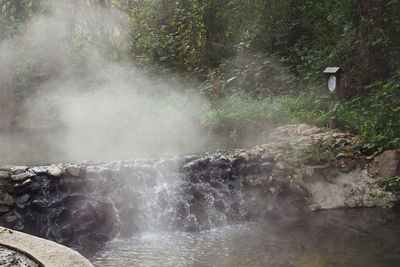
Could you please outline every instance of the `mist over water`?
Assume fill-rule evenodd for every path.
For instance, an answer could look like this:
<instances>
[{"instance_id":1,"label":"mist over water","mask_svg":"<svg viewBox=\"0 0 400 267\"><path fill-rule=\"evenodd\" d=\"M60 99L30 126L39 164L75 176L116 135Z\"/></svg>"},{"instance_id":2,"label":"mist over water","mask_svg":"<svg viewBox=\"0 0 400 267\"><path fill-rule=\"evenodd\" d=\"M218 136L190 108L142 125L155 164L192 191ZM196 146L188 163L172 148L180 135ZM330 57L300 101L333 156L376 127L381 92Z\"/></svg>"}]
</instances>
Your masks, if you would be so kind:
<instances>
[{"instance_id":1,"label":"mist over water","mask_svg":"<svg viewBox=\"0 0 400 267\"><path fill-rule=\"evenodd\" d=\"M2 41L0 45L0 102L1 106L0 129L0 163L5 164L23 163L27 164L96 159L121 159L138 156L169 154L199 151L208 141L207 133L201 126L195 114L201 110L207 108L207 104L200 96L193 93L187 84L183 85L175 75L168 78L155 75L151 77L130 63L115 60L118 56L111 53L111 47L127 45L127 35L124 31L123 17L118 14L89 8L84 1L53 1L45 14L33 18L24 26L23 35ZM38 81L35 85L21 79L18 75L30 71L39 75L33 80ZM10 86L17 83L22 84L20 87Z\"/></svg>"}]
</instances>

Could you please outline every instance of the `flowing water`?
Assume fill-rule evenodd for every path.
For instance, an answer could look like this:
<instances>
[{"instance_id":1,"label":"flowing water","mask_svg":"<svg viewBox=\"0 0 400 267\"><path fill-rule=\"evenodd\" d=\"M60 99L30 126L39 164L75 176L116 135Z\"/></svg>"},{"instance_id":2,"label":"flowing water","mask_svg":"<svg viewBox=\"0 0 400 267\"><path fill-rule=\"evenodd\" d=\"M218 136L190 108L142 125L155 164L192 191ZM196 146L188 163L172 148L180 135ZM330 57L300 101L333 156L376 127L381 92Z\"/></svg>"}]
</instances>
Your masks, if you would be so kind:
<instances>
[{"instance_id":1,"label":"flowing water","mask_svg":"<svg viewBox=\"0 0 400 267\"><path fill-rule=\"evenodd\" d=\"M112 201L116 216L116 236L98 252L90 257L95 266L400 266L400 214L390 210L380 209L335 210L311 213L286 213L294 199L287 200L288 191L282 195L276 193L258 194L260 185L253 188L244 186L242 174L246 173L245 169L238 170L236 175L232 165L225 158L208 156L201 158L193 158L152 161L116 162L89 167L88 176L95 188L93 192L100 193Z\"/></svg>"}]
</instances>

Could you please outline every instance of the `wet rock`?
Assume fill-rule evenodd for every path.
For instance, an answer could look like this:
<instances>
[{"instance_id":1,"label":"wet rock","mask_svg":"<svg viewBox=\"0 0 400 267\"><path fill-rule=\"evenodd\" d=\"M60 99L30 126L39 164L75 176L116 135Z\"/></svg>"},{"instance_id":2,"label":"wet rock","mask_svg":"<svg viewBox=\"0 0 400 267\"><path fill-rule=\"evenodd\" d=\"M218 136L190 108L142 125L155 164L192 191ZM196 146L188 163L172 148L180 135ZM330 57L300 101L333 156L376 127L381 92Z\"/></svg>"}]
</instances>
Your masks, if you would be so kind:
<instances>
[{"instance_id":1,"label":"wet rock","mask_svg":"<svg viewBox=\"0 0 400 267\"><path fill-rule=\"evenodd\" d=\"M15 203L13 198L7 193L3 193L1 194L0 195L0 206L13 206Z\"/></svg>"},{"instance_id":2,"label":"wet rock","mask_svg":"<svg viewBox=\"0 0 400 267\"><path fill-rule=\"evenodd\" d=\"M29 195L31 194L25 194L15 199L15 202L17 207L22 209L30 205L29 201L31 196Z\"/></svg>"},{"instance_id":3,"label":"wet rock","mask_svg":"<svg viewBox=\"0 0 400 267\"><path fill-rule=\"evenodd\" d=\"M261 163L260 166L263 171L268 173L272 171L273 167L273 166L271 162L263 162L265 163Z\"/></svg>"},{"instance_id":4,"label":"wet rock","mask_svg":"<svg viewBox=\"0 0 400 267\"><path fill-rule=\"evenodd\" d=\"M10 172L8 171L0 171L0 179L6 179L10 178Z\"/></svg>"},{"instance_id":5,"label":"wet rock","mask_svg":"<svg viewBox=\"0 0 400 267\"><path fill-rule=\"evenodd\" d=\"M24 173L19 174L15 175L12 175L11 177L12 181L16 182L20 182L24 181L28 178L31 177L31 173L26 172Z\"/></svg>"},{"instance_id":6,"label":"wet rock","mask_svg":"<svg viewBox=\"0 0 400 267\"><path fill-rule=\"evenodd\" d=\"M8 178L6 179L0 179L0 192L7 192L12 193L13 189L14 188L12 182L10 181L12 180Z\"/></svg>"},{"instance_id":7,"label":"wet rock","mask_svg":"<svg viewBox=\"0 0 400 267\"><path fill-rule=\"evenodd\" d=\"M32 179L28 178L28 179L24 181L21 185L24 186L30 184L32 181Z\"/></svg>"},{"instance_id":8,"label":"wet rock","mask_svg":"<svg viewBox=\"0 0 400 267\"><path fill-rule=\"evenodd\" d=\"M47 170L49 175L55 177L60 177L62 175L62 171L59 167L55 165L50 165L52 166L49 166Z\"/></svg>"},{"instance_id":9,"label":"wet rock","mask_svg":"<svg viewBox=\"0 0 400 267\"><path fill-rule=\"evenodd\" d=\"M261 164L253 162L248 164L247 164L245 168L245 173L248 174L256 174L260 173L261 170L260 165Z\"/></svg>"},{"instance_id":10,"label":"wet rock","mask_svg":"<svg viewBox=\"0 0 400 267\"><path fill-rule=\"evenodd\" d=\"M5 213L10 211L10 207L5 205L0 205L0 214Z\"/></svg>"},{"instance_id":11,"label":"wet rock","mask_svg":"<svg viewBox=\"0 0 400 267\"><path fill-rule=\"evenodd\" d=\"M36 166L30 169L36 174L40 175L48 173L48 167L46 166Z\"/></svg>"},{"instance_id":12,"label":"wet rock","mask_svg":"<svg viewBox=\"0 0 400 267\"><path fill-rule=\"evenodd\" d=\"M70 175L75 177L79 177L81 173L81 168L77 166L73 165L66 167L66 172Z\"/></svg>"},{"instance_id":13,"label":"wet rock","mask_svg":"<svg viewBox=\"0 0 400 267\"><path fill-rule=\"evenodd\" d=\"M203 157L205 158L196 159L188 162L184 164L183 169L187 171L197 171L202 169L202 168L206 167L210 160L208 157Z\"/></svg>"},{"instance_id":14,"label":"wet rock","mask_svg":"<svg viewBox=\"0 0 400 267\"><path fill-rule=\"evenodd\" d=\"M14 175L16 175L26 172L26 170L29 168L26 166L13 166L11 169Z\"/></svg>"},{"instance_id":15,"label":"wet rock","mask_svg":"<svg viewBox=\"0 0 400 267\"><path fill-rule=\"evenodd\" d=\"M225 157L221 157L219 158L215 158L211 161L213 165L219 168L228 168L230 165L230 161Z\"/></svg>"},{"instance_id":16,"label":"wet rock","mask_svg":"<svg viewBox=\"0 0 400 267\"><path fill-rule=\"evenodd\" d=\"M241 153L238 155L238 159L240 159L245 162L248 162L250 160L250 156L246 153Z\"/></svg>"},{"instance_id":17,"label":"wet rock","mask_svg":"<svg viewBox=\"0 0 400 267\"><path fill-rule=\"evenodd\" d=\"M2 221L9 225L11 224L11 225L16 222L18 218L15 216L11 214L7 213L8 214L5 214L0 217L0 221Z\"/></svg>"},{"instance_id":18,"label":"wet rock","mask_svg":"<svg viewBox=\"0 0 400 267\"><path fill-rule=\"evenodd\" d=\"M262 150L261 150L254 149L250 151L250 156L251 160L256 161L257 161L261 158L262 154Z\"/></svg>"}]
</instances>

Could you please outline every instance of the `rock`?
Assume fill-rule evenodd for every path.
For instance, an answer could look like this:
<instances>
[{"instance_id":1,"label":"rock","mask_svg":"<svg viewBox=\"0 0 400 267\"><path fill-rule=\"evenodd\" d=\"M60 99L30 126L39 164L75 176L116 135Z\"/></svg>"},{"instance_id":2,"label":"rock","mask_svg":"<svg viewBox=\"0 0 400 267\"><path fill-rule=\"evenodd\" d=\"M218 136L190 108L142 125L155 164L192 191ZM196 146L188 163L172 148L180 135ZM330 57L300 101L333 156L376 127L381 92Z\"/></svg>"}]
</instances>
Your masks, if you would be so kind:
<instances>
[{"instance_id":1,"label":"rock","mask_svg":"<svg viewBox=\"0 0 400 267\"><path fill-rule=\"evenodd\" d=\"M375 163L372 171L377 173L377 177L378 176L380 181L383 181L391 177L400 175L400 157L398 152L394 150L388 150L383 153L375 158L374 163Z\"/></svg>"},{"instance_id":2,"label":"rock","mask_svg":"<svg viewBox=\"0 0 400 267\"><path fill-rule=\"evenodd\" d=\"M45 166L36 166L30 169L36 174L46 174L48 170L49 169Z\"/></svg>"},{"instance_id":3,"label":"rock","mask_svg":"<svg viewBox=\"0 0 400 267\"><path fill-rule=\"evenodd\" d=\"M14 166L12 167L11 168L11 169L14 175L16 175L26 172L26 170L29 168L26 166Z\"/></svg>"},{"instance_id":4,"label":"rock","mask_svg":"<svg viewBox=\"0 0 400 267\"><path fill-rule=\"evenodd\" d=\"M290 141L287 140L283 141L277 142L272 145L273 148L281 150L286 150L290 148Z\"/></svg>"},{"instance_id":5,"label":"rock","mask_svg":"<svg viewBox=\"0 0 400 267\"><path fill-rule=\"evenodd\" d=\"M0 166L0 171L11 171L11 168L14 166L10 165L6 165L8 166Z\"/></svg>"},{"instance_id":6,"label":"rock","mask_svg":"<svg viewBox=\"0 0 400 267\"><path fill-rule=\"evenodd\" d=\"M310 211L315 211L319 209L319 208L318 204L310 204L312 205L308 205L310 206L308 207Z\"/></svg>"},{"instance_id":7,"label":"rock","mask_svg":"<svg viewBox=\"0 0 400 267\"><path fill-rule=\"evenodd\" d=\"M5 222L8 223L14 223L16 222L18 218L16 216L8 214L4 214L4 215L0 217L0 220Z\"/></svg>"},{"instance_id":8,"label":"rock","mask_svg":"<svg viewBox=\"0 0 400 267\"><path fill-rule=\"evenodd\" d=\"M338 153L335 158L338 159L346 158L349 156L347 154L343 153Z\"/></svg>"},{"instance_id":9,"label":"rock","mask_svg":"<svg viewBox=\"0 0 400 267\"><path fill-rule=\"evenodd\" d=\"M313 128L307 129L302 132L302 135L307 136L312 135L323 132L324 131L320 128L314 127Z\"/></svg>"},{"instance_id":10,"label":"rock","mask_svg":"<svg viewBox=\"0 0 400 267\"><path fill-rule=\"evenodd\" d=\"M270 154L266 155L263 155L260 159L261 162L268 162L272 163L274 160L274 156Z\"/></svg>"},{"instance_id":11,"label":"rock","mask_svg":"<svg viewBox=\"0 0 400 267\"><path fill-rule=\"evenodd\" d=\"M0 192L5 192L12 193L14 189L13 185L10 179L0 179Z\"/></svg>"},{"instance_id":12,"label":"rock","mask_svg":"<svg viewBox=\"0 0 400 267\"><path fill-rule=\"evenodd\" d=\"M8 171L0 171L0 179L6 179L10 178L10 172Z\"/></svg>"},{"instance_id":13,"label":"rock","mask_svg":"<svg viewBox=\"0 0 400 267\"><path fill-rule=\"evenodd\" d=\"M29 201L30 197L30 195L26 193L26 194L23 195L15 200L16 204L18 208L24 208L28 205L27 202Z\"/></svg>"},{"instance_id":14,"label":"rock","mask_svg":"<svg viewBox=\"0 0 400 267\"><path fill-rule=\"evenodd\" d=\"M278 162L277 161L276 166L279 170L283 170L287 169L287 165L283 162Z\"/></svg>"},{"instance_id":15,"label":"rock","mask_svg":"<svg viewBox=\"0 0 400 267\"><path fill-rule=\"evenodd\" d=\"M248 174L256 174L260 173L260 164L252 162L252 163L247 164L246 166L245 173Z\"/></svg>"},{"instance_id":16,"label":"rock","mask_svg":"<svg viewBox=\"0 0 400 267\"><path fill-rule=\"evenodd\" d=\"M79 176L81 173L81 168L77 166L72 165L67 167L66 168L66 172L70 175L75 177L79 177Z\"/></svg>"},{"instance_id":17,"label":"rock","mask_svg":"<svg viewBox=\"0 0 400 267\"><path fill-rule=\"evenodd\" d=\"M354 169L354 165L355 165L353 161L348 159L344 159L342 158L338 163L338 169L340 172L347 173Z\"/></svg>"},{"instance_id":18,"label":"rock","mask_svg":"<svg viewBox=\"0 0 400 267\"><path fill-rule=\"evenodd\" d=\"M311 167L311 166L307 166L303 169L305 170L305 174L310 177L314 175L314 168Z\"/></svg>"},{"instance_id":19,"label":"rock","mask_svg":"<svg viewBox=\"0 0 400 267\"><path fill-rule=\"evenodd\" d=\"M269 147L267 144L262 144L261 147L263 150L264 151L268 151Z\"/></svg>"},{"instance_id":20,"label":"rock","mask_svg":"<svg viewBox=\"0 0 400 267\"><path fill-rule=\"evenodd\" d=\"M297 135L303 135L303 133L305 130L310 128L310 126L306 124L300 124L297 128Z\"/></svg>"},{"instance_id":21,"label":"rock","mask_svg":"<svg viewBox=\"0 0 400 267\"><path fill-rule=\"evenodd\" d=\"M3 193L1 194L0 195L0 206L13 206L15 203L13 198L7 193Z\"/></svg>"},{"instance_id":22,"label":"rock","mask_svg":"<svg viewBox=\"0 0 400 267\"><path fill-rule=\"evenodd\" d=\"M335 145L340 146L350 144L350 141L344 138L337 138L335 141Z\"/></svg>"},{"instance_id":23,"label":"rock","mask_svg":"<svg viewBox=\"0 0 400 267\"><path fill-rule=\"evenodd\" d=\"M261 163L261 168L264 172L268 172L272 171L272 169L273 167L271 162L263 162L265 163Z\"/></svg>"},{"instance_id":24,"label":"rock","mask_svg":"<svg viewBox=\"0 0 400 267\"><path fill-rule=\"evenodd\" d=\"M60 177L62 175L62 171L59 167L55 165L52 165L48 167L47 171L50 176L56 177Z\"/></svg>"},{"instance_id":25,"label":"rock","mask_svg":"<svg viewBox=\"0 0 400 267\"><path fill-rule=\"evenodd\" d=\"M16 182L20 182L24 181L28 178L31 177L31 174L26 172L24 173L23 173L16 175L12 175L11 177L12 181Z\"/></svg>"},{"instance_id":26,"label":"rock","mask_svg":"<svg viewBox=\"0 0 400 267\"><path fill-rule=\"evenodd\" d=\"M244 160L246 162L250 160L250 156L246 153L240 153L238 156L238 158L240 158Z\"/></svg>"},{"instance_id":27,"label":"rock","mask_svg":"<svg viewBox=\"0 0 400 267\"><path fill-rule=\"evenodd\" d=\"M261 149L256 149L258 148L251 150L250 153L251 158L253 161L257 161L261 158L263 154L263 150Z\"/></svg>"},{"instance_id":28,"label":"rock","mask_svg":"<svg viewBox=\"0 0 400 267\"><path fill-rule=\"evenodd\" d=\"M22 186L24 186L32 182L32 181L29 177L28 179L24 181L21 185Z\"/></svg>"},{"instance_id":29,"label":"rock","mask_svg":"<svg viewBox=\"0 0 400 267\"><path fill-rule=\"evenodd\" d=\"M285 156L281 153L279 153L274 157L274 161L281 161L285 160Z\"/></svg>"},{"instance_id":30,"label":"rock","mask_svg":"<svg viewBox=\"0 0 400 267\"><path fill-rule=\"evenodd\" d=\"M10 211L10 207L8 206L6 206L0 205L0 213L5 213L9 211Z\"/></svg>"}]
</instances>

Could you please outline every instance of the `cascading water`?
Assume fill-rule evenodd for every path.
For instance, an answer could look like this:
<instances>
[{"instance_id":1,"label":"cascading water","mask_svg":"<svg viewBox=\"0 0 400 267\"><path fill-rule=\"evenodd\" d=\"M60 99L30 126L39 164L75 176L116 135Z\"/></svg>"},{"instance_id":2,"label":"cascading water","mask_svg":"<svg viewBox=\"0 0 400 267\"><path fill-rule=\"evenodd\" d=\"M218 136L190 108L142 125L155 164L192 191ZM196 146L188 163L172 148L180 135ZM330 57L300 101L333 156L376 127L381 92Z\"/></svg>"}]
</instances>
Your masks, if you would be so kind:
<instances>
[{"instance_id":1,"label":"cascading water","mask_svg":"<svg viewBox=\"0 0 400 267\"><path fill-rule=\"evenodd\" d=\"M279 184L271 179L272 157L259 157L252 159L237 157L230 157L229 154L220 153L215 155L205 155L181 157L166 159L140 159L125 161L115 161L99 163L89 162L79 164L80 173L76 177L65 172L61 177L54 177L47 172L45 168L34 167L27 170L32 181L16 188L15 197L16 207L2 219L7 226L50 239L77 248L96 251L104 242L116 237L124 238L140 233L156 231L179 232L196 232L265 217L274 217L302 211L304 207L304 199L297 189L287 184Z\"/></svg>"}]
</instances>

